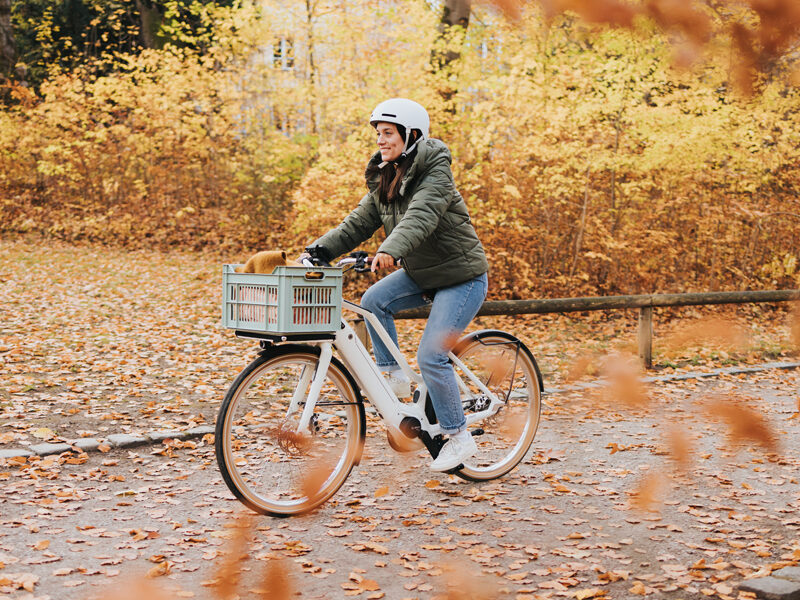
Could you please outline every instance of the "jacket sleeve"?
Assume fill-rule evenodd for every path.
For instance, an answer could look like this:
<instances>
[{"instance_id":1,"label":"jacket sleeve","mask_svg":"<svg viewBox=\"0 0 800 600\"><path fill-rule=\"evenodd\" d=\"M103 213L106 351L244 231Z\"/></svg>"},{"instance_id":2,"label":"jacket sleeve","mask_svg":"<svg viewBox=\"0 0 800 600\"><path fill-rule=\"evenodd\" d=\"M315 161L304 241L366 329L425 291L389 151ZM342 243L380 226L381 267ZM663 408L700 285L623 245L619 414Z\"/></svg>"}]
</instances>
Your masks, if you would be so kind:
<instances>
[{"instance_id":1,"label":"jacket sleeve","mask_svg":"<svg viewBox=\"0 0 800 600\"><path fill-rule=\"evenodd\" d=\"M313 242L312 246L320 245L326 248L333 257L337 257L354 249L372 236L382 223L371 193L367 193L352 212L345 218L341 224Z\"/></svg>"},{"instance_id":2,"label":"jacket sleeve","mask_svg":"<svg viewBox=\"0 0 800 600\"><path fill-rule=\"evenodd\" d=\"M434 232L455 195L455 188L449 162L446 156L441 155L426 171L412 198L404 215L379 248L379 252L384 252L396 258L401 258L407 256Z\"/></svg>"}]
</instances>

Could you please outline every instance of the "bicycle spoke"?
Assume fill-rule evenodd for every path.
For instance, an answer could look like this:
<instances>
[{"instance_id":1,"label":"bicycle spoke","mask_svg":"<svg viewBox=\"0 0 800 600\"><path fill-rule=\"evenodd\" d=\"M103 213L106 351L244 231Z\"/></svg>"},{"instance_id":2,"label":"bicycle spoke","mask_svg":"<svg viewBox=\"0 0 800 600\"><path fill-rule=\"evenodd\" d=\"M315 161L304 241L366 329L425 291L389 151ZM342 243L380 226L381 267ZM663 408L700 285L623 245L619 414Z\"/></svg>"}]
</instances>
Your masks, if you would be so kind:
<instances>
[{"instance_id":1,"label":"bicycle spoke","mask_svg":"<svg viewBox=\"0 0 800 600\"><path fill-rule=\"evenodd\" d=\"M255 510L269 514L296 514L320 504L340 487L360 453L361 438L363 434L363 409L349 379L332 363L320 388L319 401L311 408L297 393L297 387L309 388L309 373L314 372L317 356L312 352L295 352L276 350L277 356L259 359L244 372L232 387L223 403L218 421L218 462L229 487L239 499ZM306 425L298 428L299 421L307 408Z\"/></svg>"},{"instance_id":2,"label":"bicycle spoke","mask_svg":"<svg viewBox=\"0 0 800 600\"><path fill-rule=\"evenodd\" d=\"M469 429L481 433L474 438L480 450L458 474L464 478L479 480L496 478L508 472L523 458L529 447L538 425L540 406L540 392L535 364L516 338L502 334L473 340L460 346L458 357L480 383L462 375L469 393L463 398Z\"/></svg>"}]
</instances>

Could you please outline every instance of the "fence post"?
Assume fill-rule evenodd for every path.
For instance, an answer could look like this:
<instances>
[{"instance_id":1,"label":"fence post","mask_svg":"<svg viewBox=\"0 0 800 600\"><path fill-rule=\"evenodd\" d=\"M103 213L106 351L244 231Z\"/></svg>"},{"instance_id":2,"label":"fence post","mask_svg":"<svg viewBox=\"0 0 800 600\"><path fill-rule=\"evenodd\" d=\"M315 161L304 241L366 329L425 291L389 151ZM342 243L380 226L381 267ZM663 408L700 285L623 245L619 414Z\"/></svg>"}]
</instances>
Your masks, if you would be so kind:
<instances>
[{"instance_id":1,"label":"fence post","mask_svg":"<svg viewBox=\"0 0 800 600\"><path fill-rule=\"evenodd\" d=\"M640 308L638 335L638 352L643 364L644 368L648 369L652 367L652 339L653 335L652 318L653 308L648 306Z\"/></svg>"}]
</instances>

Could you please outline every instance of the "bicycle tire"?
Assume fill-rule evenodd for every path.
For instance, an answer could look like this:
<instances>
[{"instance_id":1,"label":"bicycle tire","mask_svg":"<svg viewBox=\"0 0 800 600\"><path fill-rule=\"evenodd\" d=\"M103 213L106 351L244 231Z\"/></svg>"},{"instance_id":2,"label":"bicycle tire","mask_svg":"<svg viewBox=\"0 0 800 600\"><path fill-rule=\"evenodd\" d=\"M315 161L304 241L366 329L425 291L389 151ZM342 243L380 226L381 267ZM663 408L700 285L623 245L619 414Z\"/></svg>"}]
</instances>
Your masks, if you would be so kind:
<instances>
[{"instance_id":1,"label":"bicycle tire","mask_svg":"<svg viewBox=\"0 0 800 600\"><path fill-rule=\"evenodd\" d=\"M302 403L287 419L287 411L305 369L313 369L306 376L306 392L320 356L320 347L300 345L269 346L239 374L228 390L220 408L215 430L215 448L218 465L225 483L236 498L256 513L280 517L302 514L318 507L336 493L360 459L364 443L366 426L363 399L352 376L337 358L332 358L308 432L296 433L297 421L302 411Z\"/></svg>"},{"instance_id":2,"label":"bicycle tire","mask_svg":"<svg viewBox=\"0 0 800 600\"><path fill-rule=\"evenodd\" d=\"M473 424L467 429L472 432L479 449L475 455L464 462L463 467L454 473L460 477L470 481L485 481L499 478L512 470L523 460L533 441L539 424L541 411L542 377L535 359L524 343L510 333L497 330L484 330L465 335L456 345L453 352L492 392L507 400L495 416ZM466 413L481 410L481 395L474 384L467 384L471 392L470 397L464 399Z\"/></svg>"}]
</instances>

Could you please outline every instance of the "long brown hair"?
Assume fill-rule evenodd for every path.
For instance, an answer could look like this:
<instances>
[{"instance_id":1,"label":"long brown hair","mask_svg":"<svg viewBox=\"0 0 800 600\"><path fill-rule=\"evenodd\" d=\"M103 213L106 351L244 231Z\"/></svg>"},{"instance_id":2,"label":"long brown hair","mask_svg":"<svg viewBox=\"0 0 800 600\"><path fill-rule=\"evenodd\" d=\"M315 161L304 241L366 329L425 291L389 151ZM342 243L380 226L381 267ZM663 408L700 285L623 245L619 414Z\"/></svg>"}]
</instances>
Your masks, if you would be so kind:
<instances>
[{"instance_id":1,"label":"long brown hair","mask_svg":"<svg viewBox=\"0 0 800 600\"><path fill-rule=\"evenodd\" d=\"M404 176L413 162L416 152L416 147L409 155L402 154L396 162L389 162L381 168L378 164L373 164L368 167L366 175L369 180L375 175L379 175L378 197L381 203L388 204L395 202L398 198L400 186ZM406 135L406 128L400 124L396 124L397 132L404 140ZM419 138L420 132L414 128L409 142L412 143Z\"/></svg>"}]
</instances>

